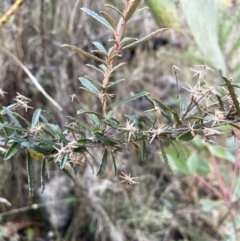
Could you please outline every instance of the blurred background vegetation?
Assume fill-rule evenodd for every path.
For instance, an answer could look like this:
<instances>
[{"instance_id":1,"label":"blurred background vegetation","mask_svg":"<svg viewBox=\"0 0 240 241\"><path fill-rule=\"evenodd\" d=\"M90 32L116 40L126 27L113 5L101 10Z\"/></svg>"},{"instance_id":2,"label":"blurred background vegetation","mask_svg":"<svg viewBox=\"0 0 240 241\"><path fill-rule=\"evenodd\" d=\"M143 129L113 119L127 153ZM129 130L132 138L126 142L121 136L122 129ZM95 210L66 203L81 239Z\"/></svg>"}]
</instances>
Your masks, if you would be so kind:
<instances>
[{"instance_id":1,"label":"blurred background vegetation","mask_svg":"<svg viewBox=\"0 0 240 241\"><path fill-rule=\"evenodd\" d=\"M0 161L0 196L9 201L12 206L0 203L1 218L0 223L0 240L93 240L100 241L111 240L115 241L128 240L136 241L181 240L203 241L212 240L234 240L233 228L226 209L219 198L192 175L187 175L187 166L172 165L174 172L173 180L165 167L156 145L148 146L149 150L146 163L141 161L141 155L131 149L117 157L118 170L132 174L140 184L135 185L119 184L122 179L113 176L112 166L109 165L103 177L96 177L84 160L80 160L76 186L53 165L49 170L49 182L43 195L37 190L34 199L29 199L24 155L17 155L13 172L7 162ZM0 99L2 107L11 104L17 92L31 99L31 106L44 109L53 115L61 127L68 121L67 115L75 116L80 107L78 102L71 102L70 95L77 94L83 108L91 105L92 110L96 110L100 107L91 96L79 89L78 77L87 74L98 75L84 65L90 61L70 51L59 47L63 44L70 44L91 52L93 47L92 42L97 41L107 46L111 33L87 15L80 11L81 6L99 12L106 3L122 8L122 1L112 0L26 0L21 7L0 30L0 88L9 93ZM179 69L180 100L183 101L189 94L182 86L197 84L189 67L206 64L232 78L237 84L240 79L239 57L240 37L240 11L238 1L211 1L212 5L186 6L186 1L142 1L141 7L148 5L149 9L134 17L128 27L126 35L139 38L161 27L168 27L172 29L141 46L125 52L123 58L127 65L123 67L116 77L127 79L121 86L114 90L117 99L128 97L131 93L146 90L172 108L177 106L175 77L171 66L176 65ZM191 147L197 155L202 157L206 173L205 180L218 189L219 185L210 165L209 155L204 144L198 139ZM232 163L238 157L228 152L213 152L218 158L220 168L229 183L231 179ZM61 112L48 101L36 87L20 65L12 58L9 52L18 58L36 78L49 95L63 108ZM149 107L143 98L132 104L119 108L116 118L121 119L123 113L141 113ZM0 17L4 14L15 1L3 0L0 4ZM237 228L240 224L240 218L236 192L234 211ZM217 85L219 81L219 75L209 73L207 77L209 83ZM35 160L36 185L40 186L39 175L41 164ZM206 11L206 18L200 8L212 11L212 15ZM23 114L27 118L32 115L31 111ZM194 16L205 21L194 22ZM96 147L96 158L102 156ZM228 140L225 136L221 143L225 145ZM169 158L174 159L169 148ZM236 189L240 183L240 180L236 180ZM193 16L186 12L191 9Z\"/></svg>"}]
</instances>

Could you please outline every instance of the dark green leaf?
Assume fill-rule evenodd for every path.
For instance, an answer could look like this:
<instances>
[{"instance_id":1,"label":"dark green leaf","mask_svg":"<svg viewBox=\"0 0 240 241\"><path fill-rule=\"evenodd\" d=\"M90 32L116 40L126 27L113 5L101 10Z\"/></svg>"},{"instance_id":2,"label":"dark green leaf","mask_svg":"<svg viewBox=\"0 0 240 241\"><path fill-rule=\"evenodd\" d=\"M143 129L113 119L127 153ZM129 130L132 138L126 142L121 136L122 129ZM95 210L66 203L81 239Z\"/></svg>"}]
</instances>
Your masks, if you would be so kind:
<instances>
[{"instance_id":1,"label":"dark green leaf","mask_svg":"<svg viewBox=\"0 0 240 241\"><path fill-rule=\"evenodd\" d=\"M41 169L41 192L42 194L45 188L46 173L46 158L44 158L42 162Z\"/></svg>"},{"instance_id":2,"label":"dark green leaf","mask_svg":"<svg viewBox=\"0 0 240 241\"><path fill-rule=\"evenodd\" d=\"M84 132L80 130L78 129L80 128L76 128L70 125L64 125L65 128L70 131L74 133L80 134L81 136L85 136L85 132Z\"/></svg>"},{"instance_id":3,"label":"dark green leaf","mask_svg":"<svg viewBox=\"0 0 240 241\"><path fill-rule=\"evenodd\" d=\"M149 95L149 92L144 91L142 92L141 92L132 96L129 97L121 100L117 102L115 102L108 106L111 107L112 107L124 104L139 98L145 96Z\"/></svg>"},{"instance_id":4,"label":"dark green leaf","mask_svg":"<svg viewBox=\"0 0 240 241\"><path fill-rule=\"evenodd\" d=\"M165 149L165 148L161 140L159 140L159 145L161 152L164 162L165 166L169 172L172 177L172 170L169 164Z\"/></svg>"},{"instance_id":5,"label":"dark green leaf","mask_svg":"<svg viewBox=\"0 0 240 241\"><path fill-rule=\"evenodd\" d=\"M182 123L180 119L178 114L172 109L167 106L159 100L155 99L153 99L165 112L169 112L173 114L174 118L178 125L181 125Z\"/></svg>"},{"instance_id":6,"label":"dark green leaf","mask_svg":"<svg viewBox=\"0 0 240 241\"><path fill-rule=\"evenodd\" d=\"M86 124L79 120L74 117L70 116L67 116L68 118L74 121L81 127L88 130L91 130Z\"/></svg>"},{"instance_id":7,"label":"dark green leaf","mask_svg":"<svg viewBox=\"0 0 240 241\"><path fill-rule=\"evenodd\" d=\"M240 116L240 110L239 101L238 103L237 97L235 93L234 87L232 85L231 81L224 77L223 78L226 84L231 97L233 101L234 106L235 106L238 116Z\"/></svg>"},{"instance_id":8,"label":"dark green leaf","mask_svg":"<svg viewBox=\"0 0 240 241\"><path fill-rule=\"evenodd\" d=\"M119 14L120 14L121 17L123 17L123 14L119 11L121 10L119 10L115 7L111 5L107 4L104 4L105 7L108 7L114 10Z\"/></svg>"},{"instance_id":9,"label":"dark green leaf","mask_svg":"<svg viewBox=\"0 0 240 241\"><path fill-rule=\"evenodd\" d=\"M60 165L60 169L64 169L68 159L69 155L69 153L64 153L62 157Z\"/></svg>"},{"instance_id":10,"label":"dark green leaf","mask_svg":"<svg viewBox=\"0 0 240 241\"><path fill-rule=\"evenodd\" d=\"M74 182L74 185L76 183L74 178L73 177L67 169L62 169L62 170L65 174L66 175Z\"/></svg>"},{"instance_id":11,"label":"dark green leaf","mask_svg":"<svg viewBox=\"0 0 240 241\"><path fill-rule=\"evenodd\" d=\"M130 6L127 13L125 17L125 21L128 21L135 12L141 1L142 0L133 0L130 2Z\"/></svg>"},{"instance_id":12,"label":"dark green leaf","mask_svg":"<svg viewBox=\"0 0 240 241\"><path fill-rule=\"evenodd\" d=\"M95 138L96 140L101 142L105 144L103 145L110 146L114 146L120 143L118 143L118 142L114 140L109 137L104 136L104 135L99 133L95 133Z\"/></svg>"},{"instance_id":13,"label":"dark green leaf","mask_svg":"<svg viewBox=\"0 0 240 241\"><path fill-rule=\"evenodd\" d=\"M106 64L105 61L97 57L96 56L89 53L81 49L76 47L77 46L73 46L65 44L60 47L64 47L76 52L87 57L95 60L104 64Z\"/></svg>"},{"instance_id":14,"label":"dark green leaf","mask_svg":"<svg viewBox=\"0 0 240 241\"><path fill-rule=\"evenodd\" d=\"M112 27L116 32L117 28L117 27L114 21L111 16L107 13L103 11L100 11L100 13L107 21Z\"/></svg>"},{"instance_id":15,"label":"dark green leaf","mask_svg":"<svg viewBox=\"0 0 240 241\"><path fill-rule=\"evenodd\" d=\"M182 134L180 134L177 138L178 141L187 142L188 142L194 139L194 137L191 132L192 131L187 131L189 132L186 132Z\"/></svg>"},{"instance_id":16,"label":"dark green leaf","mask_svg":"<svg viewBox=\"0 0 240 241\"><path fill-rule=\"evenodd\" d=\"M8 149L6 153L5 154L4 160L8 160L14 156L18 151L20 147L20 143L16 142L13 142L9 148Z\"/></svg>"},{"instance_id":17,"label":"dark green leaf","mask_svg":"<svg viewBox=\"0 0 240 241\"><path fill-rule=\"evenodd\" d=\"M106 148L104 151L104 152L101 163L99 169L97 173L97 176L99 176L103 175L104 172L106 167L107 161L108 152Z\"/></svg>"},{"instance_id":18,"label":"dark green leaf","mask_svg":"<svg viewBox=\"0 0 240 241\"><path fill-rule=\"evenodd\" d=\"M51 130L58 136L60 137L61 141L65 144L69 143L68 142L68 141L64 135L63 134L61 128L57 125L50 125Z\"/></svg>"},{"instance_id":19,"label":"dark green leaf","mask_svg":"<svg viewBox=\"0 0 240 241\"><path fill-rule=\"evenodd\" d=\"M125 79L121 79L117 80L113 82L108 82L110 83L106 86L109 87L113 86L123 81L125 81Z\"/></svg>"},{"instance_id":20,"label":"dark green leaf","mask_svg":"<svg viewBox=\"0 0 240 241\"><path fill-rule=\"evenodd\" d=\"M41 109L39 108L37 109L36 109L32 117L32 126L36 126L38 124L40 115L41 113Z\"/></svg>"},{"instance_id":21,"label":"dark green leaf","mask_svg":"<svg viewBox=\"0 0 240 241\"><path fill-rule=\"evenodd\" d=\"M96 94L99 94L100 92L88 79L81 77L79 79L83 86L85 86L87 89Z\"/></svg>"},{"instance_id":22,"label":"dark green leaf","mask_svg":"<svg viewBox=\"0 0 240 241\"><path fill-rule=\"evenodd\" d=\"M114 167L114 176L117 176L117 172L118 172L115 160L115 158L112 150L111 153L111 154Z\"/></svg>"},{"instance_id":23,"label":"dark green leaf","mask_svg":"<svg viewBox=\"0 0 240 241\"><path fill-rule=\"evenodd\" d=\"M29 191L29 195L31 198L34 194L34 176L33 165L31 157L28 151L26 153L26 157L27 173L28 179Z\"/></svg>"},{"instance_id":24,"label":"dark green leaf","mask_svg":"<svg viewBox=\"0 0 240 241\"><path fill-rule=\"evenodd\" d=\"M22 127L19 122L16 118L11 111L11 109L10 111L7 107L3 107L3 108L7 114L10 118L13 123L18 127Z\"/></svg>"},{"instance_id":25,"label":"dark green leaf","mask_svg":"<svg viewBox=\"0 0 240 241\"><path fill-rule=\"evenodd\" d=\"M142 160L145 161L146 161L147 152L146 147L146 143L144 139L142 142Z\"/></svg>"},{"instance_id":26,"label":"dark green leaf","mask_svg":"<svg viewBox=\"0 0 240 241\"><path fill-rule=\"evenodd\" d=\"M82 10L94 18L101 23L114 32L114 28L108 23L108 21L96 13L92 11L91 10L84 7L80 9Z\"/></svg>"},{"instance_id":27,"label":"dark green leaf","mask_svg":"<svg viewBox=\"0 0 240 241\"><path fill-rule=\"evenodd\" d=\"M76 141L80 144L84 144L82 145L89 144L93 143L93 141L88 139L82 138L80 139L79 139Z\"/></svg>"},{"instance_id":28,"label":"dark green leaf","mask_svg":"<svg viewBox=\"0 0 240 241\"><path fill-rule=\"evenodd\" d=\"M172 124L173 124L173 120L172 119L169 115L164 109L160 107L157 101L156 101L152 98L148 96L146 96L147 98L154 106L156 108L160 111L160 114L161 112L163 116Z\"/></svg>"},{"instance_id":29,"label":"dark green leaf","mask_svg":"<svg viewBox=\"0 0 240 241\"><path fill-rule=\"evenodd\" d=\"M134 42L124 46L122 49L132 48L138 46L138 45L147 41L151 39L155 36L161 32L168 30L170 29L167 28L164 28L160 29L145 36Z\"/></svg>"}]
</instances>

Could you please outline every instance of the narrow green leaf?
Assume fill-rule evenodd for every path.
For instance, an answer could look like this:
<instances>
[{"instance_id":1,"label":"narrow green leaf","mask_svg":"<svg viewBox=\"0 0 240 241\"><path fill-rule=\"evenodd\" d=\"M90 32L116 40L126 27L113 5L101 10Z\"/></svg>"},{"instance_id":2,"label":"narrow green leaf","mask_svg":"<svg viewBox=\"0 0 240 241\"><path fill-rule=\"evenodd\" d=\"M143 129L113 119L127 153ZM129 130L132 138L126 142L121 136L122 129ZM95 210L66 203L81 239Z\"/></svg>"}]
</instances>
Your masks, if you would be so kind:
<instances>
[{"instance_id":1,"label":"narrow green leaf","mask_svg":"<svg viewBox=\"0 0 240 241\"><path fill-rule=\"evenodd\" d=\"M178 114L172 109L167 106L159 100L155 99L152 99L165 111L167 111L173 114L174 118L177 123L177 124L181 125L182 123L180 119Z\"/></svg>"},{"instance_id":2,"label":"narrow green leaf","mask_svg":"<svg viewBox=\"0 0 240 241\"><path fill-rule=\"evenodd\" d=\"M68 141L62 132L61 128L57 125L52 125L54 124L50 125L51 130L58 136L60 137L61 141L65 144L69 143L68 142Z\"/></svg>"},{"instance_id":3,"label":"narrow green leaf","mask_svg":"<svg viewBox=\"0 0 240 241\"><path fill-rule=\"evenodd\" d=\"M124 104L128 102L132 101L141 97L149 95L149 92L144 91L139 93L129 97L121 100L117 102L115 102L108 106L111 107L112 107Z\"/></svg>"},{"instance_id":4,"label":"narrow green leaf","mask_svg":"<svg viewBox=\"0 0 240 241\"><path fill-rule=\"evenodd\" d=\"M69 153L64 153L62 157L60 165L60 169L64 169L68 159L69 155Z\"/></svg>"},{"instance_id":5,"label":"narrow green leaf","mask_svg":"<svg viewBox=\"0 0 240 241\"><path fill-rule=\"evenodd\" d=\"M112 69L110 73L111 74L112 73L117 69L122 66L126 64L127 63L124 62L120 63L116 66L113 68Z\"/></svg>"},{"instance_id":6,"label":"narrow green leaf","mask_svg":"<svg viewBox=\"0 0 240 241\"><path fill-rule=\"evenodd\" d=\"M32 117L32 126L36 126L38 123L41 112L41 109L39 108L37 109L36 109Z\"/></svg>"},{"instance_id":7,"label":"narrow green leaf","mask_svg":"<svg viewBox=\"0 0 240 241\"><path fill-rule=\"evenodd\" d=\"M134 42L127 45L122 48L123 49L131 48L139 45L140 44L145 42L151 39L158 34L164 31L169 30L168 28L163 28L161 29L160 29L147 35L140 39Z\"/></svg>"},{"instance_id":8,"label":"narrow green leaf","mask_svg":"<svg viewBox=\"0 0 240 241\"><path fill-rule=\"evenodd\" d=\"M80 134L81 136L85 136L85 132L84 132L80 130L79 129L79 128L74 127L71 125L64 125L65 128L70 131L74 133Z\"/></svg>"},{"instance_id":9,"label":"narrow green leaf","mask_svg":"<svg viewBox=\"0 0 240 241\"><path fill-rule=\"evenodd\" d=\"M41 193L43 193L45 189L46 174L46 158L44 158L42 162L41 169Z\"/></svg>"},{"instance_id":10,"label":"narrow green leaf","mask_svg":"<svg viewBox=\"0 0 240 241\"><path fill-rule=\"evenodd\" d=\"M94 112L89 110L81 109L77 111L77 114L82 114L89 113L93 114L100 115L100 113Z\"/></svg>"},{"instance_id":11,"label":"narrow green leaf","mask_svg":"<svg viewBox=\"0 0 240 241\"><path fill-rule=\"evenodd\" d=\"M68 118L74 121L81 127L87 130L91 130L86 124L76 118L71 116L67 116Z\"/></svg>"},{"instance_id":12,"label":"narrow green leaf","mask_svg":"<svg viewBox=\"0 0 240 241\"><path fill-rule=\"evenodd\" d=\"M106 57L109 57L108 54L100 50L92 50L91 53L95 53L100 54Z\"/></svg>"},{"instance_id":13,"label":"narrow green leaf","mask_svg":"<svg viewBox=\"0 0 240 241\"><path fill-rule=\"evenodd\" d=\"M168 121L172 124L173 124L173 121L169 114L157 104L159 103L157 102L152 98L150 96L146 96L146 97L153 105L155 109L156 107Z\"/></svg>"},{"instance_id":14,"label":"narrow green leaf","mask_svg":"<svg viewBox=\"0 0 240 241\"><path fill-rule=\"evenodd\" d=\"M27 174L28 178L29 192L29 197L32 197L34 194L34 176L33 165L31 157L28 151L26 153L26 158Z\"/></svg>"},{"instance_id":15,"label":"narrow green leaf","mask_svg":"<svg viewBox=\"0 0 240 241\"><path fill-rule=\"evenodd\" d=\"M79 77L79 79L83 86L85 86L87 89L96 94L99 94L100 92L88 79L81 77Z\"/></svg>"},{"instance_id":16,"label":"narrow green leaf","mask_svg":"<svg viewBox=\"0 0 240 241\"><path fill-rule=\"evenodd\" d=\"M76 182L72 175L70 173L67 169L62 169L62 170L65 174L67 176L74 182L75 185L76 183Z\"/></svg>"},{"instance_id":17,"label":"narrow green leaf","mask_svg":"<svg viewBox=\"0 0 240 241\"><path fill-rule=\"evenodd\" d=\"M87 79L92 81L96 84L102 87L102 84L96 79L90 76L87 75L83 76Z\"/></svg>"},{"instance_id":18,"label":"narrow green leaf","mask_svg":"<svg viewBox=\"0 0 240 241\"><path fill-rule=\"evenodd\" d=\"M115 7L109 4L104 4L105 7L108 7L114 10L122 17L123 17L123 16L122 12Z\"/></svg>"},{"instance_id":19,"label":"narrow green leaf","mask_svg":"<svg viewBox=\"0 0 240 241\"><path fill-rule=\"evenodd\" d=\"M125 81L125 79L118 79L120 80L116 80L115 82L111 82L106 86L109 87L113 86L123 81Z\"/></svg>"},{"instance_id":20,"label":"narrow green leaf","mask_svg":"<svg viewBox=\"0 0 240 241\"><path fill-rule=\"evenodd\" d=\"M122 44L120 45L124 45L130 42L136 41L139 39L137 38L132 38L126 37L122 39L120 43Z\"/></svg>"},{"instance_id":21,"label":"narrow green leaf","mask_svg":"<svg viewBox=\"0 0 240 241\"><path fill-rule=\"evenodd\" d=\"M145 161L146 161L147 151L146 147L146 143L144 139L142 142L142 160Z\"/></svg>"},{"instance_id":22,"label":"narrow green leaf","mask_svg":"<svg viewBox=\"0 0 240 241\"><path fill-rule=\"evenodd\" d=\"M105 61L85 51L79 48L78 48L75 46L65 44L60 47L64 47L74 51L89 58L93 59L104 64L106 64Z\"/></svg>"},{"instance_id":23,"label":"narrow green leaf","mask_svg":"<svg viewBox=\"0 0 240 241\"><path fill-rule=\"evenodd\" d=\"M104 134L96 133L95 134L95 138L96 140L101 142L105 144L103 145L110 146L114 146L120 143L118 143L118 142L111 138L103 135Z\"/></svg>"},{"instance_id":24,"label":"narrow green leaf","mask_svg":"<svg viewBox=\"0 0 240 241\"><path fill-rule=\"evenodd\" d=\"M6 153L5 152L4 160L8 160L12 158L18 151L20 147L20 143L16 142L15 143L14 141L8 149Z\"/></svg>"},{"instance_id":25,"label":"narrow green leaf","mask_svg":"<svg viewBox=\"0 0 240 241\"><path fill-rule=\"evenodd\" d=\"M218 95L216 95L217 101L218 99L219 106L219 110L223 112L225 112L224 107L223 101L222 100L220 96Z\"/></svg>"},{"instance_id":26,"label":"narrow green leaf","mask_svg":"<svg viewBox=\"0 0 240 241\"><path fill-rule=\"evenodd\" d=\"M10 109L9 109L6 107L2 107L5 111L6 113L14 124L18 127L22 127L17 119L13 114Z\"/></svg>"},{"instance_id":27,"label":"narrow green leaf","mask_svg":"<svg viewBox=\"0 0 240 241\"><path fill-rule=\"evenodd\" d=\"M96 114L89 113L91 114L87 114L90 119L98 126L99 126L101 121L99 119Z\"/></svg>"},{"instance_id":28,"label":"narrow green leaf","mask_svg":"<svg viewBox=\"0 0 240 241\"><path fill-rule=\"evenodd\" d=\"M131 4L125 17L125 21L128 21L135 12L139 5L141 1L142 0L133 0L129 3Z\"/></svg>"},{"instance_id":29,"label":"narrow green leaf","mask_svg":"<svg viewBox=\"0 0 240 241\"><path fill-rule=\"evenodd\" d=\"M105 73L107 69L105 65L101 64L100 66L99 64L99 68L101 68Z\"/></svg>"},{"instance_id":30,"label":"narrow green leaf","mask_svg":"<svg viewBox=\"0 0 240 241\"><path fill-rule=\"evenodd\" d=\"M92 11L91 10L84 7L80 9L82 10L91 16L98 21L104 25L112 31L114 32L114 28L107 22L109 21L104 20L106 19L102 17L96 13Z\"/></svg>"},{"instance_id":31,"label":"narrow green leaf","mask_svg":"<svg viewBox=\"0 0 240 241\"><path fill-rule=\"evenodd\" d=\"M238 103L237 97L235 93L234 87L232 85L231 81L224 77L223 78L226 84L231 97L233 101L234 106L235 106L238 116L240 116L240 110L239 101Z\"/></svg>"},{"instance_id":32,"label":"narrow green leaf","mask_svg":"<svg viewBox=\"0 0 240 241\"><path fill-rule=\"evenodd\" d=\"M95 66L90 64L87 64L85 65L103 74L104 76L104 71L101 69ZM82 78L84 77L81 77L78 79ZM90 81L90 83L91 83L91 82ZM95 93L95 92L94 91L94 93Z\"/></svg>"},{"instance_id":33,"label":"narrow green leaf","mask_svg":"<svg viewBox=\"0 0 240 241\"><path fill-rule=\"evenodd\" d=\"M192 131L187 131L189 132L186 132L182 134L180 134L177 138L178 141L187 142L188 142L194 139L194 137L191 132Z\"/></svg>"},{"instance_id":34,"label":"narrow green leaf","mask_svg":"<svg viewBox=\"0 0 240 241\"><path fill-rule=\"evenodd\" d=\"M165 165L171 176L172 176L172 170L169 164L167 156L164 145L163 144L161 140L159 140L159 145L161 152L164 162Z\"/></svg>"},{"instance_id":35,"label":"narrow green leaf","mask_svg":"<svg viewBox=\"0 0 240 241\"><path fill-rule=\"evenodd\" d=\"M27 130L25 129L24 128L9 124L5 122L6 123L0 124L0 129L2 129L6 131L8 131L8 129L17 130L18 131L22 131L22 132Z\"/></svg>"},{"instance_id":36,"label":"narrow green leaf","mask_svg":"<svg viewBox=\"0 0 240 241\"><path fill-rule=\"evenodd\" d=\"M5 137L8 137L9 135L8 130L5 128L3 128L4 133ZM4 120L2 115L0 115L0 123L4 123Z\"/></svg>"},{"instance_id":37,"label":"narrow green leaf","mask_svg":"<svg viewBox=\"0 0 240 241\"><path fill-rule=\"evenodd\" d=\"M113 110L112 110L108 112L106 118L107 120L111 118L113 113Z\"/></svg>"},{"instance_id":38,"label":"narrow green leaf","mask_svg":"<svg viewBox=\"0 0 240 241\"><path fill-rule=\"evenodd\" d=\"M97 173L97 176L99 176L103 175L104 172L106 167L108 154L107 148L106 150L105 148L101 163L99 167L99 169Z\"/></svg>"},{"instance_id":39,"label":"narrow green leaf","mask_svg":"<svg viewBox=\"0 0 240 241\"><path fill-rule=\"evenodd\" d=\"M100 13L104 18L104 20L105 18L107 22L111 25L115 32L117 29L117 27L114 21L109 14L103 11L100 11Z\"/></svg>"},{"instance_id":40,"label":"narrow green leaf","mask_svg":"<svg viewBox=\"0 0 240 241\"><path fill-rule=\"evenodd\" d=\"M114 176L116 177L118 172L115 160L115 158L112 150L111 153L111 154L114 167Z\"/></svg>"},{"instance_id":41,"label":"narrow green leaf","mask_svg":"<svg viewBox=\"0 0 240 241\"><path fill-rule=\"evenodd\" d=\"M92 42L99 50L105 53L107 53L107 51L104 46L100 43L96 41L95 41L93 42Z\"/></svg>"}]
</instances>

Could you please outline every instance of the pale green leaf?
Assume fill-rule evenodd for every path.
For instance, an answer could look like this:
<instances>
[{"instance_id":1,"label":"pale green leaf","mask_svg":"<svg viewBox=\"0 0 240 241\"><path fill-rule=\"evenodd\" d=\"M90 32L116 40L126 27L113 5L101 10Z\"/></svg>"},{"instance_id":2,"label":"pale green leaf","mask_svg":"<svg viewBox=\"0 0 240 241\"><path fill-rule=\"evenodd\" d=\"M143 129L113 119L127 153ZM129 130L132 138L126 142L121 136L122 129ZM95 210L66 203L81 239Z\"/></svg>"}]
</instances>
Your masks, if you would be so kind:
<instances>
[{"instance_id":1,"label":"pale green leaf","mask_svg":"<svg viewBox=\"0 0 240 241\"><path fill-rule=\"evenodd\" d=\"M39 108L37 109L36 109L32 117L32 126L36 126L38 123L41 112L41 109Z\"/></svg>"},{"instance_id":2,"label":"pale green leaf","mask_svg":"<svg viewBox=\"0 0 240 241\"><path fill-rule=\"evenodd\" d=\"M114 32L114 28L111 26L107 20L96 13L87 8L84 7L80 9L82 10L91 16L98 21L104 25L112 31Z\"/></svg>"},{"instance_id":3,"label":"pale green leaf","mask_svg":"<svg viewBox=\"0 0 240 241\"><path fill-rule=\"evenodd\" d=\"M80 77L79 79L83 86L84 86L90 91L96 94L99 94L100 92L89 80L83 77Z\"/></svg>"},{"instance_id":4,"label":"pale green leaf","mask_svg":"<svg viewBox=\"0 0 240 241\"><path fill-rule=\"evenodd\" d=\"M204 55L205 58L211 62L211 63L216 69L221 70L224 75L226 74L226 65L223 54L219 46L218 36L217 34L216 13L215 0L200 0L194 1L184 0L180 0L183 12L186 19L189 27L199 48Z\"/></svg>"}]
</instances>

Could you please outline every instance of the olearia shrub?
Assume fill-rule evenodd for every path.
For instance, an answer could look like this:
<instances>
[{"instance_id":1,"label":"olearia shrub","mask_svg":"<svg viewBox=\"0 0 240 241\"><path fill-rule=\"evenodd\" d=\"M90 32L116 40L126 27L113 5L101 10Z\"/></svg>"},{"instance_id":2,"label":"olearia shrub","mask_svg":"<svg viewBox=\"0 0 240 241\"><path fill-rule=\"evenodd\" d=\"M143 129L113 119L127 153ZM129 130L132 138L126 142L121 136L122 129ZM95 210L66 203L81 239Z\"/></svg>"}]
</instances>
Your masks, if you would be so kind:
<instances>
[{"instance_id":1,"label":"olearia shrub","mask_svg":"<svg viewBox=\"0 0 240 241\"><path fill-rule=\"evenodd\" d=\"M74 181L74 174L81 158L85 158L93 170L98 165L97 175L102 176L109 160L113 161L114 171L113 175L117 175L119 165L115 158L117 154L123 152L130 145L141 151L143 162L147 158L147 146L158 143L164 163L171 174L174 168L188 174L195 173L200 178L210 172L208 164L202 160L196 163L197 154L192 152L186 147L185 142L195 141L197 136L210 145L216 145L215 139L222 135L229 134L236 138L235 130L240 128L236 125L240 120L240 96L235 92L239 86L226 77L221 77L222 82L218 87L210 86L206 79L207 72L213 70L205 64L192 70L197 81L194 86L188 85L189 97L184 101L180 101L178 81L179 68L173 65L172 69L176 77L176 100L179 104L176 110L169 107L160 100L152 97L150 92L143 91L117 101L111 87L116 86L123 88L125 79L114 79L116 70L118 71L126 64L120 60L126 50L135 47L159 34L169 30L165 28L159 29L139 39L125 36L125 30L132 16L139 13L142 9L137 10L141 0L125 0L123 12L110 4L104 5L110 13L101 10L99 14L86 8L81 9L112 32L112 37L109 41L109 49L99 42L93 42L95 49L89 52L72 45L64 44L63 47L89 58L95 65L87 64L87 66L99 72L102 77L98 79L92 76L86 75L79 78L81 88L94 96L101 106L101 111L97 112L91 109L85 109L81 108L77 111L77 115L85 118L79 119L73 116L69 116L70 123L60 127L51 115L47 112L38 108L34 111L31 120L24 119L17 110L33 108L29 106L30 100L18 93L13 104L2 108L0 115L0 158L14 165L14 156L20 151L26 151L26 164L30 196L34 195L34 186L33 159L41 160L42 165L40 174L42 191L44 191L47 169L47 165L53 162ZM123 113L124 118L120 120L115 118L119 106L127 104L139 98L145 98L152 105L151 109L145 110L144 115ZM137 183L131 175L124 172L119 176L129 184ZM102 161L95 160L93 148L102 150ZM117 12L119 20L115 22L111 15L111 11ZM72 99L80 102L78 96L72 94ZM3 97L6 93L1 89L0 93Z\"/></svg>"}]
</instances>

